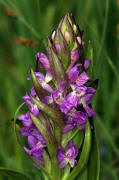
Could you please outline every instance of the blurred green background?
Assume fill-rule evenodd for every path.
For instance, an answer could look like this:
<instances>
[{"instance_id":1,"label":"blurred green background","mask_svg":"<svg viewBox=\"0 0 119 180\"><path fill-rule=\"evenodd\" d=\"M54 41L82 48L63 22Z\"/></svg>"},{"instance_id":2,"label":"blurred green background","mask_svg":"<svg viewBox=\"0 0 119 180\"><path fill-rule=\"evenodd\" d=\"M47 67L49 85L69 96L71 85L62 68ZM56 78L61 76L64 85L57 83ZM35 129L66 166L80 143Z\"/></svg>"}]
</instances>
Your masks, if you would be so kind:
<instances>
[{"instance_id":1,"label":"blurred green background","mask_svg":"<svg viewBox=\"0 0 119 180\"><path fill-rule=\"evenodd\" d=\"M93 106L97 114L95 120L99 146L100 147L101 161L101 169L100 180L119 180L119 102L119 43L119 0L0 0L0 166L16 169L24 173L28 173L38 180L40 175L39 171L32 166L31 162L24 151L20 147L17 142L14 131L12 119L17 108L23 101L22 98L26 91L30 91L31 85L26 79L29 74L29 66L31 65L35 68L35 60L34 55L39 51L45 51L46 38L57 25L61 18L68 12L72 12L81 29L84 29L84 40L86 43L91 39L94 49L95 78L100 79L97 93L93 101ZM13 42L15 37L20 37L20 39L17 38L17 42ZM7 177L1 177L0 175L1 180L7 180ZM32 43L35 42L36 46Z\"/></svg>"}]
</instances>

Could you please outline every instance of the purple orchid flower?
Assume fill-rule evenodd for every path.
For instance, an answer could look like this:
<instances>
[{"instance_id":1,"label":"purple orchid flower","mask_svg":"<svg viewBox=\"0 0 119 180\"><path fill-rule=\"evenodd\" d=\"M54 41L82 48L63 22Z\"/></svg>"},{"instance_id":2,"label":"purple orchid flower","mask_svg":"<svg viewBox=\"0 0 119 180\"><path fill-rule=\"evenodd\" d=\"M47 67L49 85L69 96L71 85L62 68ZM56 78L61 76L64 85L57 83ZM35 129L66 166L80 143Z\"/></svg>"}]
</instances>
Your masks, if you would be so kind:
<instances>
[{"instance_id":1,"label":"purple orchid flower","mask_svg":"<svg viewBox=\"0 0 119 180\"><path fill-rule=\"evenodd\" d=\"M82 104L89 117L91 117L95 116L95 111L94 113L93 109L88 105L91 104L92 100L92 98L94 95L96 91L94 88L88 87L86 93L80 98L79 103L80 104Z\"/></svg>"},{"instance_id":2,"label":"purple orchid flower","mask_svg":"<svg viewBox=\"0 0 119 180\"><path fill-rule=\"evenodd\" d=\"M53 92L53 91L49 84L48 83L53 79L54 75L53 71L49 69L48 69L46 73L46 76L43 75L43 74L39 72L35 72L35 74L37 78L39 83L42 87L42 88L51 93ZM27 80L32 80L32 78L30 77L28 77Z\"/></svg>"},{"instance_id":3,"label":"purple orchid flower","mask_svg":"<svg viewBox=\"0 0 119 180\"><path fill-rule=\"evenodd\" d=\"M76 49L75 51L74 49L71 53L71 60L73 60L75 62L78 60L80 56L79 52L80 51Z\"/></svg>"},{"instance_id":4,"label":"purple orchid flower","mask_svg":"<svg viewBox=\"0 0 119 180\"><path fill-rule=\"evenodd\" d=\"M69 120L66 121L66 125L63 130L63 131L61 132L66 133L76 127L78 127L80 130L85 123L86 125L87 119L84 112L78 111L75 109L73 109L68 113L67 118Z\"/></svg>"},{"instance_id":5,"label":"purple orchid flower","mask_svg":"<svg viewBox=\"0 0 119 180\"><path fill-rule=\"evenodd\" d=\"M66 96L66 100L68 104L69 104L71 108L76 107L77 107L80 97L84 95L86 93L87 87L85 86L78 87L74 86L71 86L73 90L73 91Z\"/></svg>"},{"instance_id":6,"label":"purple orchid flower","mask_svg":"<svg viewBox=\"0 0 119 180\"><path fill-rule=\"evenodd\" d=\"M26 114L22 114L22 115L18 117L18 120L21 120L24 126L29 127L32 125L32 120L28 111Z\"/></svg>"},{"instance_id":7,"label":"purple orchid flower","mask_svg":"<svg viewBox=\"0 0 119 180\"><path fill-rule=\"evenodd\" d=\"M77 86L81 86L85 84L89 79L89 78L88 74L84 71L79 75L78 76L79 72L78 67L83 65L79 64L77 64L77 65L70 69L69 73L68 74L69 81L74 84L74 82Z\"/></svg>"},{"instance_id":8,"label":"purple orchid flower","mask_svg":"<svg viewBox=\"0 0 119 180\"><path fill-rule=\"evenodd\" d=\"M77 86L81 86L85 84L89 79L89 76L88 75L85 71L81 73L76 80L76 82Z\"/></svg>"},{"instance_id":9,"label":"purple orchid flower","mask_svg":"<svg viewBox=\"0 0 119 180\"><path fill-rule=\"evenodd\" d=\"M43 103L46 104L52 104L54 102L58 104L62 101L64 100L64 95L63 95L65 87L65 82L63 81L61 81L58 86L57 89L52 92L50 96L45 96L42 100Z\"/></svg>"},{"instance_id":10,"label":"purple orchid flower","mask_svg":"<svg viewBox=\"0 0 119 180\"><path fill-rule=\"evenodd\" d=\"M59 146L57 155L57 159L59 163L59 167L62 168L63 168L69 163L72 168L74 168L77 162L75 159L77 157L78 153L78 146L74 147L73 141L71 140L66 148L65 153L61 146Z\"/></svg>"},{"instance_id":11,"label":"purple orchid flower","mask_svg":"<svg viewBox=\"0 0 119 180\"><path fill-rule=\"evenodd\" d=\"M71 54L71 62L69 68L70 70L78 60L80 57L80 55L79 50L76 49L72 51Z\"/></svg>"},{"instance_id":12,"label":"purple orchid flower","mask_svg":"<svg viewBox=\"0 0 119 180\"><path fill-rule=\"evenodd\" d=\"M36 129L35 125L31 125L30 127L25 126L20 129L19 133L23 136L29 136L34 132L32 131L36 131Z\"/></svg>"},{"instance_id":13,"label":"purple orchid flower","mask_svg":"<svg viewBox=\"0 0 119 180\"><path fill-rule=\"evenodd\" d=\"M41 65L42 68L43 66L46 70L50 69L50 66L49 61L46 55L43 53L38 52L35 56L36 60L38 59Z\"/></svg>"},{"instance_id":14,"label":"purple orchid flower","mask_svg":"<svg viewBox=\"0 0 119 180\"><path fill-rule=\"evenodd\" d=\"M67 114L72 107L72 103L71 105L66 99L65 83L64 81L61 81L58 86L58 88L54 91L53 91L52 95L54 102L55 102L59 105L58 106L63 113Z\"/></svg>"},{"instance_id":15,"label":"purple orchid flower","mask_svg":"<svg viewBox=\"0 0 119 180\"><path fill-rule=\"evenodd\" d=\"M68 78L71 84L75 82L78 77L79 72L78 67L82 66L82 64L78 64L73 67L72 66L72 62L69 67L70 70L68 74Z\"/></svg>"},{"instance_id":16,"label":"purple orchid flower","mask_svg":"<svg viewBox=\"0 0 119 180\"><path fill-rule=\"evenodd\" d=\"M53 95L49 96L45 96L42 100L43 103L47 105L50 104L52 104L54 102L52 96Z\"/></svg>"},{"instance_id":17,"label":"purple orchid flower","mask_svg":"<svg viewBox=\"0 0 119 180\"><path fill-rule=\"evenodd\" d=\"M61 48L60 44L55 44L56 49L59 54L61 53Z\"/></svg>"},{"instance_id":18,"label":"purple orchid flower","mask_svg":"<svg viewBox=\"0 0 119 180\"><path fill-rule=\"evenodd\" d=\"M38 116L39 112L39 109L37 105L33 103L33 102L30 96L26 93L26 95L22 97L24 100L26 104L30 109L31 112L36 116ZM35 98L40 99L38 97ZM33 94L32 93L32 95L33 95Z\"/></svg>"},{"instance_id":19,"label":"purple orchid flower","mask_svg":"<svg viewBox=\"0 0 119 180\"><path fill-rule=\"evenodd\" d=\"M90 66L91 62L91 60L85 60L84 65L85 69L89 69L87 68Z\"/></svg>"},{"instance_id":20,"label":"purple orchid flower","mask_svg":"<svg viewBox=\"0 0 119 180\"><path fill-rule=\"evenodd\" d=\"M59 103L64 100L64 94L65 86L65 82L63 81L61 81L58 85L57 89L52 92L52 96L55 103L56 102L57 104L61 104Z\"/></svg>"},{"instance_id":21,"label":"purple orchid flower","mask_svg":"<svg viewBox=\"0 0 119 180\"><path fill-rule=\"evenodd\" d=\"M73 104L69 102L65 99L64 99L60 102L59 106L60 110L64 113L66 114L75 106Z\"/></svg>"},{"instance_id":22,"label":"purple orchid flower","mask_svg":"<svg viewBox=\"0 0 119 180\"><path fill-rule=\"evenodd\" d=\"M43 148L46 147L46 143L43 137L40 132L34 130L34 131L31 132L29 136L28 134L28 145L30 146L31 150L30 150L24 146L24 148L27 152L28 154L36 158L40 158L38 157L42 156L43 152Z\"/></svg>"}]
</instances>

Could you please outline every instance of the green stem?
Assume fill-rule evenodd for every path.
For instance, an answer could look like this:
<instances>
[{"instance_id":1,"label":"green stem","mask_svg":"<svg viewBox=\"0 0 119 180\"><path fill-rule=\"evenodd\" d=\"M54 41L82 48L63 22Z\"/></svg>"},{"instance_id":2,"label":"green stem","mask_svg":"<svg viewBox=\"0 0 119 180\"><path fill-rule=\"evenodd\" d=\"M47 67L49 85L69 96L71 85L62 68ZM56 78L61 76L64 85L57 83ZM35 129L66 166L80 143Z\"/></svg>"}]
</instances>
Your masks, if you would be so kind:
<instances>
[{"instance_id":1,"label":"green stem","mask_svg":"<svg viewBox=\"0 0 119 180\"><path fill-rule=\"evenodd\" d=\"M51 162L52 166L51 164L51 172L52 180L57 180L55 179L60 180L61 180L61 171L62 171L58 166L58 164L55 154L54 157L50 158L52 159Z\"/></svg>"}]
</instances>

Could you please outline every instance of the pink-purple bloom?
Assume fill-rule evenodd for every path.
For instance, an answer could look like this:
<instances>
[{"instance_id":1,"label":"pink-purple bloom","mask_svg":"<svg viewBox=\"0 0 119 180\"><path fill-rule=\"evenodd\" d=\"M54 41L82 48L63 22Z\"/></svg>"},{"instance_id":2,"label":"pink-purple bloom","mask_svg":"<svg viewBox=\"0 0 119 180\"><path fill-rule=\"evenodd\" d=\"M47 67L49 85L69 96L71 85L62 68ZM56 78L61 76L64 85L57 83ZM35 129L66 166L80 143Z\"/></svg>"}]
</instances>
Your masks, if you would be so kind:
<instances>
[{"instance_id":1,"label":"pink-purple bloom","mask_svg":"<svg viewBox=\"0 0 119 180\"><path fill-rule=\"evenodd\" d=\"M84 65L85 69L89 69L87 68L90 66L91 62L91 60L85 60Z\"/></svg>"},{"instance_id":2,"label":"pink-purple bloom","mask_svg":"<svg viewBox=\"0 0 119 180\"><path fill-rule=\"evenodd\" d=\"M80 126L81 128L83 124L84 125L87 121L87 120L86 116L84 112L79 111L78 112L75 108L71 110L69 114L68 112L67 118L66 125L62 132L65 133L66 133L76 127L78 127L80 130Z\"/></svg>"},{"instance_id":3,"label":"pink-purple bloom","mask_svg":"<svg viewBox=\"0 0 119 180\"><path fill-rule=\"evenodd\" d=\"M39 113L39 109L36 104L32 101L31 97L26 93L25 97L24 95L23 98L26 104L30 109L30 113L31 111L36 117ZM39 98L37 97L36 97L37 99Z\"/></svg>"},{"instance_id":4,"label":"pink-purple bloom","mask_svg":"<svg viewBox=\"0 0 119 180\"><path fill-rule=\"evenodd\" d=\"M55 46L58 53L60 54L61 52L61 48L60 44L56 44Z\"/></svg>"},{"instance_id":5,"label":"pink-purple bloom","mask_svg":"<svg viewBox=\"0 0 119 180\"><path fill-rule=\"evenodd\" d=\"M36 58L36 60L38 60L40 64L40 66L45 68L45 70L48 70L50 67L49 61L46 55L43 53L38 52L35 56Z\"/></svg>"},{"instance_id":6,"label":"pink-purple bloom","mask_svg":"<svg viewBox=\"0 0 119 180\"><path fill-rule=\"evenodd\" d=\"M29 149L24 146L24 148L27 152L28 154L34 156L32 157L39 158L41 155L42 157L43 151L43 147L46 147L46 143L42 135L38 132L34 133L36 132L32 133L32 135L29 135L28 138L28 145L29 145L31 149Z\"/></svg>"},{"instance_id":7,"label":"pink-purple bloom","mask_svg":"<svg viewBox=\"0 0 119 180\"><path fill-rule=\"evenodd\" d=\"M53 91L49 84L48 84L53 78L53 73L51 69L48 69L46 72L46 73L45 77L42 73L38 72L35 72L35 74L37 78L39 83L42 87L42 88L51 93ZM32 78L30 77L28 77L27 80L32 80Z\"/></svg>"},{"instance_id":8,"label":"pink-purple bloom","mask_svg":"<svg viewBox=\"0 0 119 180\"><path fill-rule=\"evenodd\" d=\"M79 51L80 50L75 49L77 50L73 50L71 53L71 60L74 61L75 64L76 60L77 62L80 56Z\"/></svg>"},{"instance_id":9,"label":"pink-purple bloom","mask_svg":"<svg viewBox=\"0 0 119 180\"><path fill-rule=\"evenodd\" d=\"M59 167L62 168L63 168L69 163L72 168L74 168L77 162L76 158L78 154L78 146L75 147L72 140L71 140L67 146L65 151L63 150L61 146L59 146L57 155L57 159L59 163Z\"/></svg>"}]
</instances>

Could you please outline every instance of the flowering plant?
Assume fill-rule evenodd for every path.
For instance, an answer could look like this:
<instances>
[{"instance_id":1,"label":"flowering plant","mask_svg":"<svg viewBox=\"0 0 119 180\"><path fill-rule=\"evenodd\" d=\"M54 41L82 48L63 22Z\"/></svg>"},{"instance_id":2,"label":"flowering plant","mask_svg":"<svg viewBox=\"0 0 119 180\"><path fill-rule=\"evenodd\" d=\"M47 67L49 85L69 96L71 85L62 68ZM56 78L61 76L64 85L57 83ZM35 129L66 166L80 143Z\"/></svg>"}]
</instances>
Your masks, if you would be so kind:
<instances>
[{"instance_id":1,"label":"flowering plant","mask_svg":"<svg viewBox=\"0 0 119 180\"><path fill-rule=\"evenodd\" d=\"M32 157L33 163L39 170L43 172L44 178L46 180L50 179L53 180L70 180L83 178L84 179L99 180L99 164L98 149L96 141L95 130L93 119L95 115L95 113L91 105L92 99L96 91L97 80L93 81L93 63L90 58L92 58L92 48L90 42L87 52L87 59L85 58L84 51L84 47L85 43L82 39L83 33L75 22L72 14L66 14L59 24L57 29L53 31L47 40L46 54L39 52L36 55L36 69L35 73L31 67L30 71L31 75L27 79L33 82L33 88L23 98L28 108L27 114L19 115L18 120L22 121L23 127L19 130L20 135L27 137L28 146L22 146L29 156Z\"/></svg>"}]
</instances>

